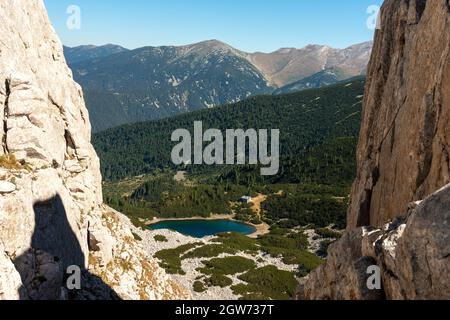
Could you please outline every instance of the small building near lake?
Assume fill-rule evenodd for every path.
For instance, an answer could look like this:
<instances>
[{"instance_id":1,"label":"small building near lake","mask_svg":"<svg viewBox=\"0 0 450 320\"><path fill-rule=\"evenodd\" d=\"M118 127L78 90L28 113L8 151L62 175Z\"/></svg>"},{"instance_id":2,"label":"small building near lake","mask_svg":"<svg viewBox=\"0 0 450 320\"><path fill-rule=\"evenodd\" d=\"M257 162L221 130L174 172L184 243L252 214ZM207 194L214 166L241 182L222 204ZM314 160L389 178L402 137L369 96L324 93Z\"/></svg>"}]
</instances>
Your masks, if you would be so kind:
<instances>
[{"instance_id":1,"label":"small building near lake","mask_svg":"<svg viewBox=\"0 0 450 320\"><path fill-rule=\"evenodd\" d=\"M244 196L240 198L240 202L248 204L252 202L252 197L250 196Z\"/></svg>"}]
</instances>

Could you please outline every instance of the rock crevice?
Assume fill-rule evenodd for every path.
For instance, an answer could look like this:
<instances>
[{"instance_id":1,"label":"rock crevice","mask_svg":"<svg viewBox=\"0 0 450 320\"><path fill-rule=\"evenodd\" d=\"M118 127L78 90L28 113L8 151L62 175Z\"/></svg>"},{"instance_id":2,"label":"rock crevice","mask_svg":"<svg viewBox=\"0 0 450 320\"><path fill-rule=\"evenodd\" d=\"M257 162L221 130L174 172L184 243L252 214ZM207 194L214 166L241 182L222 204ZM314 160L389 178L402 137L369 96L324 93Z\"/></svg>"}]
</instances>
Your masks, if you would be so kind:
<instances>
[{"instance_id":1,"label":"rock crevice","mask_svg":"<svg viewBox=\"0 0 450 320\"><path fill-rule=\"evenodd\" d=\"M450 24L446 1L384 1L381 17L381 29L377 31L372 57L369 64L361 132L358 150L358 174L352 190L351 204L348 217L348 227L353 228L368 225L379 227L406 211L409 202L422 199L450 182L447 149L441 146L448 146L450 138L446 127L450 119L449 99L450 85L449 79L450 67ZM379 180L373 176L374 169L379 172ZM368 210L360 210L367 206Z\"/></svg>"}]
</instances>

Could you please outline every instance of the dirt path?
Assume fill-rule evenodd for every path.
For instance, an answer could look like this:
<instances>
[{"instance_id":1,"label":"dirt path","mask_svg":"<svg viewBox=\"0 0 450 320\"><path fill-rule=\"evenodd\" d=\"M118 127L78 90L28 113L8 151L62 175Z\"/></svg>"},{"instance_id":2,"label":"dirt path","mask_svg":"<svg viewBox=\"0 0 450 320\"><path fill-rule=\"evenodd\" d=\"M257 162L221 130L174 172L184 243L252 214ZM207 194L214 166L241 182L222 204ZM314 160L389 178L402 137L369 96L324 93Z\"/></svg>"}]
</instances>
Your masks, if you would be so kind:
<instances>
[{"instance_id":1,"label":"dirt path","mask_svg":"<svg viewBox=\"0 0 450 320\"><path fill-rule=\"evenodd\" d=\"M252 208L257 216L261 219L262 217L262 210L261 206L264 201L266 201L267 197L266 195L260 194L257 197L253 198L252 199L253 206Z\"/></svg>"},{"instance_id":2,"label":"dirt path","mask_svg":"<svg viewBox=\"0 0 450 320\"><path fill-rule=\"evenodd\" d=\"M262 203L267 200L267 196L263 194L258 194L258 196L253 198L252 199L251 203L253 204L252 208L258 218L262 221ZM267 234L270 232L270 226L264 222L259 225L255 225L256 231L256 232L250 235L248 236L252 238L256 238L259 236Z\"/></svg>"},{"instance_id":3,"label":"dirt path","mask_svg":"<svg viewBox=\"0 0 450 320\"><path fill-rule=\"evenodd\" d=\"M185 171L178 171L174 177L174 180L177 182L182 182L186 181L186 176L187 172Z\"/></svg>"}]
</instances>

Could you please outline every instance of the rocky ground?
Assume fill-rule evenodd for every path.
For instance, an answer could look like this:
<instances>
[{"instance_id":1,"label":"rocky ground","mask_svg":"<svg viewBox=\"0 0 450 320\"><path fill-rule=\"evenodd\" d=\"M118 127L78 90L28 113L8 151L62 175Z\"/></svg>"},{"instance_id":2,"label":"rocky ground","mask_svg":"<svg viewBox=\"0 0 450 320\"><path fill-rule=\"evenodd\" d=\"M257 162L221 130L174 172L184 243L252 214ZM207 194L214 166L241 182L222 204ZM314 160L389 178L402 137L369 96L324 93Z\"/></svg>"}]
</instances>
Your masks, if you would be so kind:
<instances>
[{"instance_id":1,"label":"rocky ground","mask_svg":"<svg viewBox=\"0 0 450 320\"><path fill-rule=\"evenodd\" d=\"M215 287L210 287L203 293L193 291L194 282L205 275L196 269L204 267L202 262L206 258L196 258L194 259L184 259L182 262L182 268L186 274L184 275L171 275L174 280L192 293L193 299L198 300L236 300L240 298L239 296L234 294L230 287L244 282L237 278L243 274L228 276L233 280L233 284L225 288ZM168 230L145 231L134 226L130 225L134 233L142 239L141 243L148 255L152 258L159 250L172 249L188 244L201 243L205 245L210 244L215 237L207 237L199 239L183 235L174 231ZM255 261L258 268L271 265L281 270L292 272L296 271L297 265L288 265L283 262L281 257L279 258L272 257L260 251L256 256L242 252L235 255L221 254L215 258L223 258L233 256L240 256ZM154 239L163 236L167 241L159 241Z\"/></svg>"}]
</instances>

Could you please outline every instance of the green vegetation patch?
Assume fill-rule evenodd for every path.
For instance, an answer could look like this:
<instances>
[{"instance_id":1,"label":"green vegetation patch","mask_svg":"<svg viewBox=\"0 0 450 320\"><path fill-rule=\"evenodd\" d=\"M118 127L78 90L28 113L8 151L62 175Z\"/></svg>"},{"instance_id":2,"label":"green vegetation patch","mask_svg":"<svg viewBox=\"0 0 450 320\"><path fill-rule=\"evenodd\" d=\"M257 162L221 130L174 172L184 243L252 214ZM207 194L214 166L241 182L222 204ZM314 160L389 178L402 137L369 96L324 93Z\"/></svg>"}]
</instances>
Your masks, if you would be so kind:
<instances>
[{"instance_id":1,"label":"green vegetation patch","mask_svg":"<svg viewBox=\"0 0 450 320\"><path fill-rule=\"evenodd\" d=\"M342 235L338 232L331 230L327 228L319 228L315 230L316 234L318 234L320 237L328 239L340 239Z\"/></svg>"},{"instance_id":2,"label":"green vegetation patch","mask_svg":"<svg viewBox=\"0 0 450 320\"><path fill-rule=\"evenodd\" d=\"M176 274L185 275L185 271L181 267L181 263L182 259L181 256L186 252L197 247L197 246L201 244L196 243L192 244L188 244L173 249L169 249L163 250L156 252L155 257L161 260L159 265L166 270L170 274Z\"/></svg>"},{"instance_id":3,"label":"green vegetation patch","mask_svg":"<svg viewBox=\"0 0 450 320\"><path fill-rule=\"evenodd\" d=\"M165 236L161 235L155 235L154 238L155 241L160 242L168 242L168 240Z\"/></svg>"},{"instance_id":4,"label":"green vegetation patch","mask_svg":"<svg viewBox=\"0 0 450 320\"><path fill-rule=\"evenodd\" d=\"M224 234L219 234L217 238L213 240L216 244L209 244L195 249L189 252L183 256L183 259L200 258L213 258L218 256L221 254L236 254L239 252L245 252L251 254L255 254L261 249L257 241L246 236L238 233L222 233Z\"/></svg>"},{"instance_id":5,"label":"green vegetation patch","mask_svg":"<svg viewBox=\"0 0 450 320\"><path fill-rule=\"evenodd\" d=\"M199 281L195 281L193 285L193 290L198 293L202 293L206 291L207 289L203 283L204 282Z\"/></svg>"},{"instance_id":6,"label":"green vegetation patch","mask_svg":"<svg viewBox=\"0 0 450 320\"><path fill-rule=\"evenodd\" d=\"M253 253L257 252L260 248L258 241L247 236L239 233L235 233L223 233L218 235L218 238L214 240L221 243L226 247L231 248L235 250L249 253Z\"/></svg>"},{"instance_id":7,"label":"green vegetation patch","mask_svg":"<svg viewBox=\"0 0 450 320\"><path fill-rule=\"evenodd\" d=\"M133 232L132 231L133 237L136 241L142 241L142 238L137 234Z\"/></svg>"},{"instance_id":8,"label":"green vegetation patch","mask_svg":"<svg viewBox=\"0 0 450 320\"><path fill-rule=\"evenodd\" d=\"M242 300L252 300L256 299L265 300L286 300L292 298L294 295L298 284L293 273L286 271L282 271L273 266L268 266L250 271L238 278L248 284L241 284L231 287L235 295L240 295Z\"/></svg>"},{"instance_id":9,"label":"green vegetation patch","mask_svg":"<svg viewBox=\"0 0 450 320\"><path fill-rule=\"evenodd\" d=\"M272 233L263 236L258 240L262 247L263 252L267 248L275 247L283 249L304 250L308 249L308 241L307 236L301 232L288 234L276 234Z\"/></svg>"},{"instance_id":10,"label":"green vegetation patch","mask_svg":"<svg viewBox=\"0 0 450 320\"><path fill-rule=\"evenodd\" d=\"M268 198L262 205L266 218L284 228L291 228L299 226L314 225L321 228L324 228L331 224L335 224L339 229L344 229L346 225L346 214L348 206L348 195L351 188L335 186L307 185L284 185L283 194L271 194Z\"/></svg>"},{"instance_id":11,"label":"green vegetation patch","mask_svg":"<svg viewBox=\"0 0 450 320\"><path fill-rule=\"evenodd\" d=\"M225 288L231 286L233 283L233 281L228 277L224 275L220 274L213 274L213 275L205 280L205 282L206 286L211 287L218 287Z\"/></svg>"},{"instance_id":12,"label":"green vegetation patch","mask_svg":"<svg viewBox=\"0 0 450 320\"><path fill-rule=\"evenodd\" d=\"M221 254L237 254L236 250L232 249L220 244L210 244L208 245L202 246L195 249L191 251L183 256L183 259L206 258L211 258L216 257Z\"/></svg>"},{"instance_id":13,"label":"green vegetation patch","mask_svg":"<svg viewBox=\"0 0 450 320\"><path fill-rule=\"evenodd\" d=\"M317 250L317 255L318 255L325 258L327 257L328 253L329 246L335 242L334 240L324 240L320 243L320 247L318 251Z\"/></svg>"},{"instance_id":14,"label":"green vegetation patch","mask_svg":"<svg viewBox=\"0 0 450 320\"><path fill-rule=\"evenodd\" d=\"M274 257L281 257L284 263L290 265L298 265L302 266L307 273L308 273L315 269L319 266L325 262L322 259L315 255L305 250L298 250L288 249L273 247L264 247L264 251Z\"/></svg>"},{"instance_id":15,"label":"green vegetation patch","mask_svg":"<svg viewBox=\"0 0 450 320\"><path fill-rule=\"evenodd\" d=\"M252 260L238 256L232 256L234 257L219 258L203 261L204 267L199 269L200 272L206 275L232 275L245 272L255 268L257 264Z\"/></svg>"}]
</instances>

